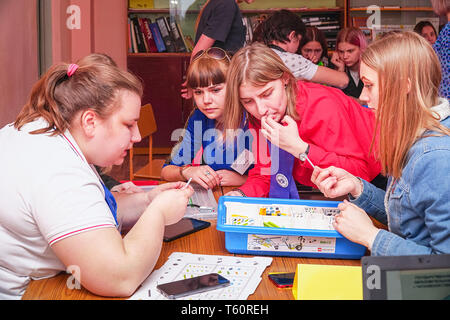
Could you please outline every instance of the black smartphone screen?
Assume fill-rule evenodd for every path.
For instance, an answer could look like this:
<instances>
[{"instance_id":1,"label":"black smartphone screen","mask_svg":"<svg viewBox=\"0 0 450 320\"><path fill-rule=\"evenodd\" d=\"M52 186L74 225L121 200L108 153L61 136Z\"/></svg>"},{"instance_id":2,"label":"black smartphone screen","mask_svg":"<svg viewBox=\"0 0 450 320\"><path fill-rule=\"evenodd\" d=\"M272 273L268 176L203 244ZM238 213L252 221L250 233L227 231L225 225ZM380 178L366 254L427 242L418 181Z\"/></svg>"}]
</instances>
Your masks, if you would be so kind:
<instances>
[{"instance_id":1,"label":"black smartphone screen","mask_svg":"<svg viewBox=\"0 0 450 320\"><path fill-rule=\"evenodd\" d=\"M295 273L271 273L273 274L269 274L269 279L278 287L291 287L293 284L295 276Z\"/></svg>"},{"instance_id":2,"label":"black smartphone screen","mask_svg":"<svg viewBox=\"0 0 450 320\"><path fill-rule=\"evenodd\" d=\"M199 293L223 287L230 285L230 281L222 276L216 273L211 273L209 274L203 275L196 277L180 280L163 284L158 285L157 288L162 294L171 299L174 299L188 295Z\"/></svg>"},{"instance_id":3,"label":"black smartphone screen","mask_svg":"<svg viewBox=\"0 0 450 320\"><path fill-rule=\"evenodd\" d=\"M210 222L195 219L191 218L182 218L179 222L165 227L164 236L163 241L168 242L177 239L184 236L200 230L210 226Z\"/></svg>"}]
</instances>

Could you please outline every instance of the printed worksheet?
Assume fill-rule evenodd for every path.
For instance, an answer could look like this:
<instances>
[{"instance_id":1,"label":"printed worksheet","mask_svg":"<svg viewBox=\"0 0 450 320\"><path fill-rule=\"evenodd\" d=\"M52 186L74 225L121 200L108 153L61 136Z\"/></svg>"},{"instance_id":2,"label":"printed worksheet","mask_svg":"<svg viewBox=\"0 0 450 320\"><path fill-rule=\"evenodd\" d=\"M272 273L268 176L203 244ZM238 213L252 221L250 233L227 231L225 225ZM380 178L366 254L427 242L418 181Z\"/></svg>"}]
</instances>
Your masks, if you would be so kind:
<instances>
[{"instance_id":1,"label":"printed worksheet","mask_svg":"<svg viewBox=\"0 0 450 320\"><path fill-rule=\"evenodd\" d=\"M144 281L142 285L130 299L135 300L167 300L155 287L159 284L170 282L202 275L210 273L217 273L223 276L231 282L230 286L188 296L179 298L185 300L246 300L250 294L254 293L261 280L261 276L267 266L271 264L273 258L267 257L254 257L244 258L231 256L205 255L179 252L175 252L170 255L168 260L160 269L156 270Z\"/></svg>"}]
</instances>

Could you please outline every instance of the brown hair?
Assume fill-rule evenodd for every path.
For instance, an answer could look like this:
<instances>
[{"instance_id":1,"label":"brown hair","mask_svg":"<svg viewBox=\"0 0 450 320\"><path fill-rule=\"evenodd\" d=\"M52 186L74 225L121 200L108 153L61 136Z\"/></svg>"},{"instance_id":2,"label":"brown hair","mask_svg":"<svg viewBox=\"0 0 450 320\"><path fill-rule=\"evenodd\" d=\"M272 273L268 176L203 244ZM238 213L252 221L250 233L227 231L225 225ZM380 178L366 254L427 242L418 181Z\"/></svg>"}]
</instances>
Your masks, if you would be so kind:
<instances>
[{"instance_id":1,"label":"brown hair","mask_svg":"<svg viewBox=\"0 0 450 320\"><path fill-rule=\"evenodd\" d=\"M399 179L402 172L409 149L422 134L424 130L432 130L448 135L450 130L441 125L429 108L439 102L438 91L441 79L441 72L439 60L430 44L424 38L413 32L390 33L369 46L362 56L362 62L378 73L379 91L379 101L376 113L376 130L380 130L379 150L380 160L384 173Z\"/></svg>"},{"instance_id":2,"label":"brown hair","mask_svg":"<svg viewBox=\"0 0 450 320\"><path fill-rule=\"evenodd\" d=\"M256 86L263 86L272 81L286 77L287 81L286 87L287 101L287 105L286 114L298 120L298 115L296 111L296 98L297 90L296 79L276 53L271 49L261 43L256 42L252 44L242 48L233 56L227 75L227 92L225 102L225 129L237 129L242 125L245 109L241 104L239 90L241 85L245 82L251 83Z\"/></svg>"},{"instance_id":3,"label":"brown hair","mask_svg":"<svg viewBox=\"0 0 450 320\"><path fill-rule=\"evenodd\" d=\"M428 26L432 28L435 35L437 37L438 34L434 26L431 22L425 20L417 23L414 28L413 31L419 34L420 36L422 33L422 31L425 26Z\"/></svg>"},{"instance_id":4,"label":"brown hair","mask_svg":"<svg viewBox=\"0 0 450 320\"><path fill-rule=\"evenodd\" d=\"M323 32L317 28L315 27L308 26L306 29L306 33L305 34L301 39L297 53L301 55L301 49L308 43L312 41L315 41L320 43L322 50L322 54L318 61L321 61L324 57L328 57L328 48L325 36Z\"/></svg>"},{"instance_id":5,"label":"brown hair","mask_svg":"<svg viewBox=\"0 0 450 320\"><path fill-rule=\"evenodd\" d=\"M187 73L186 77L187 83L187 87L191 89L202 87L207 87L211 85L215 85L226 82L226 75L229 64L230 58L229 56L222 59L216 59L211 57L204 53L204 54L190 63Z\"/></svg>"},{"instance_id":6,"label":"brown hair","mask_svg":"<svg viewBox=\"0 0 450 320\"><path fill-rule=\"evenodd\" d=\"M114 61L106 55L91 54L77 62L78 68L69 78L67 74L69 63L59 63L52 66L33 87L29 98L16 119L14 126L19 129L26 124L42 117L47 121L48 127L37 130L31 133L38 134L49 132L53 135L62 133L69 128L74 116L83 110L92 109L102 118L107 118L117 107L118 94L120 90L128 90L142 96L142 82L129 72L117 68Z\"/></svg>"}]
</instances>

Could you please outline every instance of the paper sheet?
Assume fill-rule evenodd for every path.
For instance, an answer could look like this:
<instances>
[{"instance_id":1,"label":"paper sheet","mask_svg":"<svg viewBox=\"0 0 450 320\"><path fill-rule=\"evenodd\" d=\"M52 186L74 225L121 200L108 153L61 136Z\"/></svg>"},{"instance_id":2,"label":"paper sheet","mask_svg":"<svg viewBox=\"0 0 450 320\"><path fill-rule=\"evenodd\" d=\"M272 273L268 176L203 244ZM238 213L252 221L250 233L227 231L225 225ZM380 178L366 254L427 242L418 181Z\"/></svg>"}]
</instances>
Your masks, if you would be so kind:
<instances>
[{"instance_id":1,"label":"paper sheet","mask_svg":"<svg viewBox=\"0 0 450 320\"><path fill-rule=\"evenodd\" d=\"M211 189L206 189L195 183L190 184L194 190L194 193L190 199L190 203L201 207L190 207L188 206L184 217L188 217L200 219L217 219L217 214L218 206L213 193Z\"/></svg>"},{"instance_id":2,"label":"paper sheet","mask_svg":"<svg viewBox=\"0 0 450 320\"><path fill-rule=\"evenodd\" d=\"M188 206L184 217L187 217L199 219L217 219L217 214L218 206L213 193L211 189L207 190L195 183L191 183L190 185L194 189L194 193L190 199L190 203L197 206L193 207ZM150 191L157 186L144 186L140 187L145 191Z\"/></svg>"},{"instance_id":3,"label":"paper sheet","mask_svg":"<svg viewBox=\"0 0 450 320\"><path fill-rule=\"evenodd\" d=\"M160 269L156 270L145 280L141 286L130 299L133 300L167 300L155 287L159 284L179 280L189 277L193 277L214 272L220 274L232 282L230 286L184 297L180 299L187 300L245 300L255 291L261 280L261 276L267 266L271 264L273 258L265 257L260 257L244 258L231 256L205 255L179 252L175 252L170 255L168 260Z\"/></svg>"}]
</instances>

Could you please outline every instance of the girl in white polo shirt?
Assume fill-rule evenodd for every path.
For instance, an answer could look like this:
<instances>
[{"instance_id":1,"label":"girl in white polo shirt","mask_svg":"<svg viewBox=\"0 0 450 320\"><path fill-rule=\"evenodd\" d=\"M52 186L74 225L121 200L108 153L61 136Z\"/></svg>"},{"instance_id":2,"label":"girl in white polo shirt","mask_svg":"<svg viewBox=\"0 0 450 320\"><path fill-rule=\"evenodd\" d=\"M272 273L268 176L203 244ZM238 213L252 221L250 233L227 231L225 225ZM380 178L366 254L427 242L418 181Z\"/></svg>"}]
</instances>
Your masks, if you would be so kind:
<instances>
[{"instance_id":1,"label":"girl in white polo shirt","mask_svg":"<svg viewBox=\"0 0 450 320\"><path fill-rule=\"evenodd\" d=\"M121 164L132 145L141 139L137 125L141 105L142 85L133 75L110 64L97 61L89 56L74 64L61 63L53 66L34 86L28 101L14 123L0 129L0 244L0 299L19 299L23 294L30 279L39 279L53 276L69 268L77 271L74 275L85 288L96 294L108 296L129 296L151 272L159 256L165 225L177 222L183 215L189 198L193 191L190 187L182 189L183 182L166 184L149 193L119 194L114 198L101 182L94 166L104 167ZM131 228L124 238L120 235L120 227Z\"/></svg>"}]
</instances>

